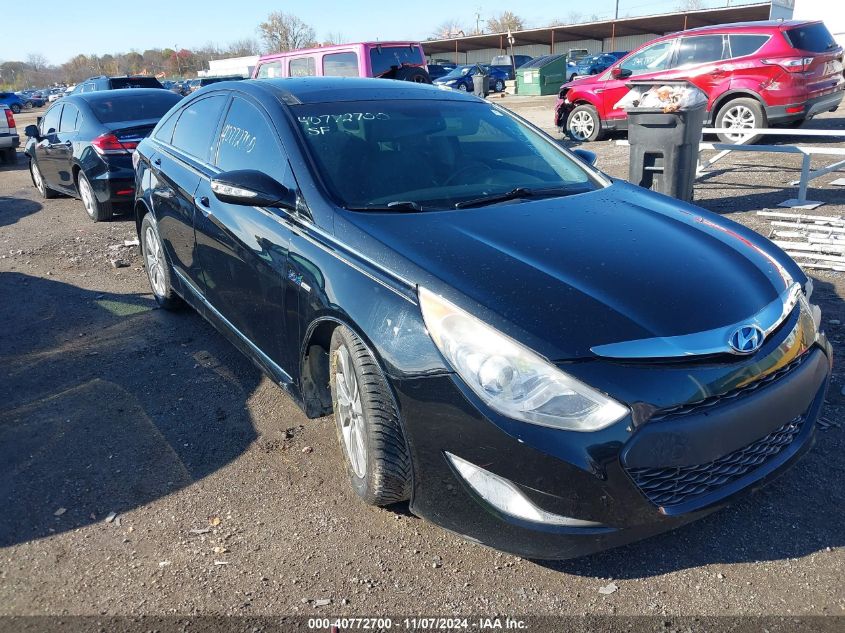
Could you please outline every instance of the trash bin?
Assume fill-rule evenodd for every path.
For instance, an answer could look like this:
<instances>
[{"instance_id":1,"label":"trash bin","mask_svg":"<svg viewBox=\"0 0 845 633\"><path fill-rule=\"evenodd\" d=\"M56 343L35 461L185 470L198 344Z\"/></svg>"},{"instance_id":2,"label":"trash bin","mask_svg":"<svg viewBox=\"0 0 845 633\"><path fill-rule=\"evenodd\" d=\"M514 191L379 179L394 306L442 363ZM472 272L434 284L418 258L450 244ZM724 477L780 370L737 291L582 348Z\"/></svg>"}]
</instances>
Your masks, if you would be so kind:
<instances>
[{"instance_id":1,"label":"trash bin","mask_svg":"<svg viewBox=\"0 0 845 633\"><path fill-rule=\"evenodd\" d=\"M478 72L472 76L473 82L473 91L475 96L486 98L490 91L490 76L479 72Z\"/></svg>"},{"instance_id":2,"label":"trash bin","mask_svg":"<svg viewBox=\"0 0 845 633\"><path fill-rule=\"evenodd\" d=\"M535 58L516 69L517 81L517 92L522 95L544 95L557 94L562 84L566 82L566 55L560 54L555 54Z\"/></svg>"},{"instance_id":3,"label":"trash bin","mask_svg":"<svg viewBox=\"0 0 845 633\"><path fill-rule=\"evenodd\" d=\"M658 107L647 107L631 106L625 108L628 119L628 136L630 147L629 182L686 201L691 201L698 164L699 147L705 114L706 102L705 98L687 99L689 105ZM669 89L687 95L683 90L701 91L687 81L642 82L632 81L627 86L641 91Z\"/></svg>"}]
</instances>

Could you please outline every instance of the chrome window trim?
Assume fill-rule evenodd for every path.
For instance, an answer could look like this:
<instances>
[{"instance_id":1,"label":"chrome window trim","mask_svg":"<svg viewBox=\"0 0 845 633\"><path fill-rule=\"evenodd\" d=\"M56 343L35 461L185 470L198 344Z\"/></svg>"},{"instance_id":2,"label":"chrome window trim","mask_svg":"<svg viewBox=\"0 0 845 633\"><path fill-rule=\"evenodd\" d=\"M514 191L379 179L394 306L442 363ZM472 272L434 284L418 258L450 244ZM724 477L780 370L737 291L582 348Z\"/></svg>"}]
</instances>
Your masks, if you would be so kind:
<instances>
[{"instance_id":1,"label":"chrome window trim","mask_svg":"<svg viewBox=\"0 0 845 633\"><path fill-rule=\"evenodd\" d=\"M725 326L705 331L669 337L659 337L618 342L592 347L591 351L598 356L619 359L638 359L675 358L721 354L746 355L733 349L729 344L730 337L737 328L748 325L756 325L761 328L766 338L790 315L801 297L802 291L800 284L792 283L781 295L754 315L742 321Z\"/></svg>"}]
</instances>

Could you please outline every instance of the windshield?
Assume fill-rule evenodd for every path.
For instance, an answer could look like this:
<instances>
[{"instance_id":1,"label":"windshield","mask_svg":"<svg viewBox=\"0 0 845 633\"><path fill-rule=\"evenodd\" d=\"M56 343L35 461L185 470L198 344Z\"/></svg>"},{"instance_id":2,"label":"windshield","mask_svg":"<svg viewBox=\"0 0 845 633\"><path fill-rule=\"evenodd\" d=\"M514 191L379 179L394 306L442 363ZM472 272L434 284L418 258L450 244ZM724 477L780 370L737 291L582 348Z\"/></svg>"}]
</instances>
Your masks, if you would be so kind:
<instances>
[{"instance_id":1,"label":"windshield","mask_svg":"<svg viewBox=\"0 0 845 633\"><path fill-rule=\"evenodd\" d=\"M456 79L466 75L472 70L473 66L458 66L445 75L444 74L443 79L450 79L448 78Z\"/></svg>"},{"instance_id":2,"label":"windshield","mask_svg":"<svg viewBox=\"0 0 845 633\"><path fill-rule=\"evenodd\" d=\"M462 203L517 190L529 190L535 195L563 195L593 190L603 186L579 162L568 155L552 140L491 104L471 101L431 100L383 100L310 104L291 106L317 170L330 192L342 206L360 208L385 206L391 203L412 203L401 206L426 210L454 208Z\"/></svg>"},{"instance_id":3,"label":"windshield","mask_svg":"<svg viewBox=\"0 0 845 633\"><path fill-rule=\"evenodd\" d=\"M598 62L601 56L589 56L584 58L577 62L578 65L588 66Z\"/></svg>"}]
</instances>

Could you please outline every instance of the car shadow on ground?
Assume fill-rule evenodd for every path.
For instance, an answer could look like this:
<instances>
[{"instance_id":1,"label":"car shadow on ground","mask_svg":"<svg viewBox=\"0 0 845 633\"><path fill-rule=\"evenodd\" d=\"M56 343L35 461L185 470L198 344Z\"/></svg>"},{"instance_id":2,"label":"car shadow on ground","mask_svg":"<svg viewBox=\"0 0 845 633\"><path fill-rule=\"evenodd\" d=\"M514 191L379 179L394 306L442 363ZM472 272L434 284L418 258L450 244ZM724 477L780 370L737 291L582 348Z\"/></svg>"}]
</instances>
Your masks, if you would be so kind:
<instances>
[{"instance_id":1,"label":"car shadow on ground","mask_svg":"<svg viewBox=\"0 0 845 633\"><path fill-rule=\"evenodd\" d=\"M758 211L767 209L800 214L814 213L814 211L781 207L777 205L785 200L798 198L798 186L783 185L781 192L772 192L771 187L760 186L760 192L748 192L753 188L745 185L732 185L713 181L705 184L698 182L696 186L696 196L693 203L712 211L723 215L738 212ZM835 205L841 204L845 193L845 188L827 187L823 185L815 188L809 187L807 193L807 200ZM707 196L708 190L712 190L715 197Z\"/></svg>"},{"instance_id":2,"label":"car shadow on ground","mask_svg":"<svg viewBox=\"0 0 845 633\"><path fill-rule=\"evenodd\" d=\"M39 211L42 209L42 204L29 199L10 196L0 196L0 227L14 224L23 218Z\"/></svg>"},{"instance_id":3,"label":"car shadow on ground","mask_svg":"<svg viewBox=\"0 0 845 633\"><path fill-rule=\"evenodd\" d=\"M20 150L17 154L17 160L14 162L8 162L0 161L0 173L4 172L21 171L29 170L29 160Z\"/></svg>"},{"instance_id":4,"label":"car shadow on ground","mask_svg":"<svg viewBox=\"0 0 845 633\"><path fill-rule=\"evenodd\" d=\"M191 309L167 314L147 295L102 293L10 271L0 276L0 320L5 326L0 342L0 403L0 548L103 521L108 514L136 508L208 476L241 455L258 436L245 403L262 378L259 371Z\"/></svg>"}]
</instances>

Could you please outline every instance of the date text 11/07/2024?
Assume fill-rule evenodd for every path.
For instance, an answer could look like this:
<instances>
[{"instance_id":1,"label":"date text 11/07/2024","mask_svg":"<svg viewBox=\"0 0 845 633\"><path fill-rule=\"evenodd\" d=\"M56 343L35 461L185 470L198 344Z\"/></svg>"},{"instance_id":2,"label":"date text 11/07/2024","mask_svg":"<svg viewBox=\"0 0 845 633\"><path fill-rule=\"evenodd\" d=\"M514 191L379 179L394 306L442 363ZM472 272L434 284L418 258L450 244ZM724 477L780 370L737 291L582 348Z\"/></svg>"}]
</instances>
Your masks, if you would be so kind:
<instances>
[{"instance_id":1,"label":"date text 11/07/2024","mask_svg":"<svg viewBox=\"0 0 845 633\"><path fill-rule=\"evenodd\" d=\"M451 618L431 617L412 617L395 620L381 617L375 618L358 617L354 618L326 618L309 618L308 625L309 630L324 631L331 633L343 633L347 631L364 630L370 630L381 631L394 629L399 630L423 630L436 631L459 630L527 630L527 623L523 620L504 617Z\"/></svg>"}]
</instances>

